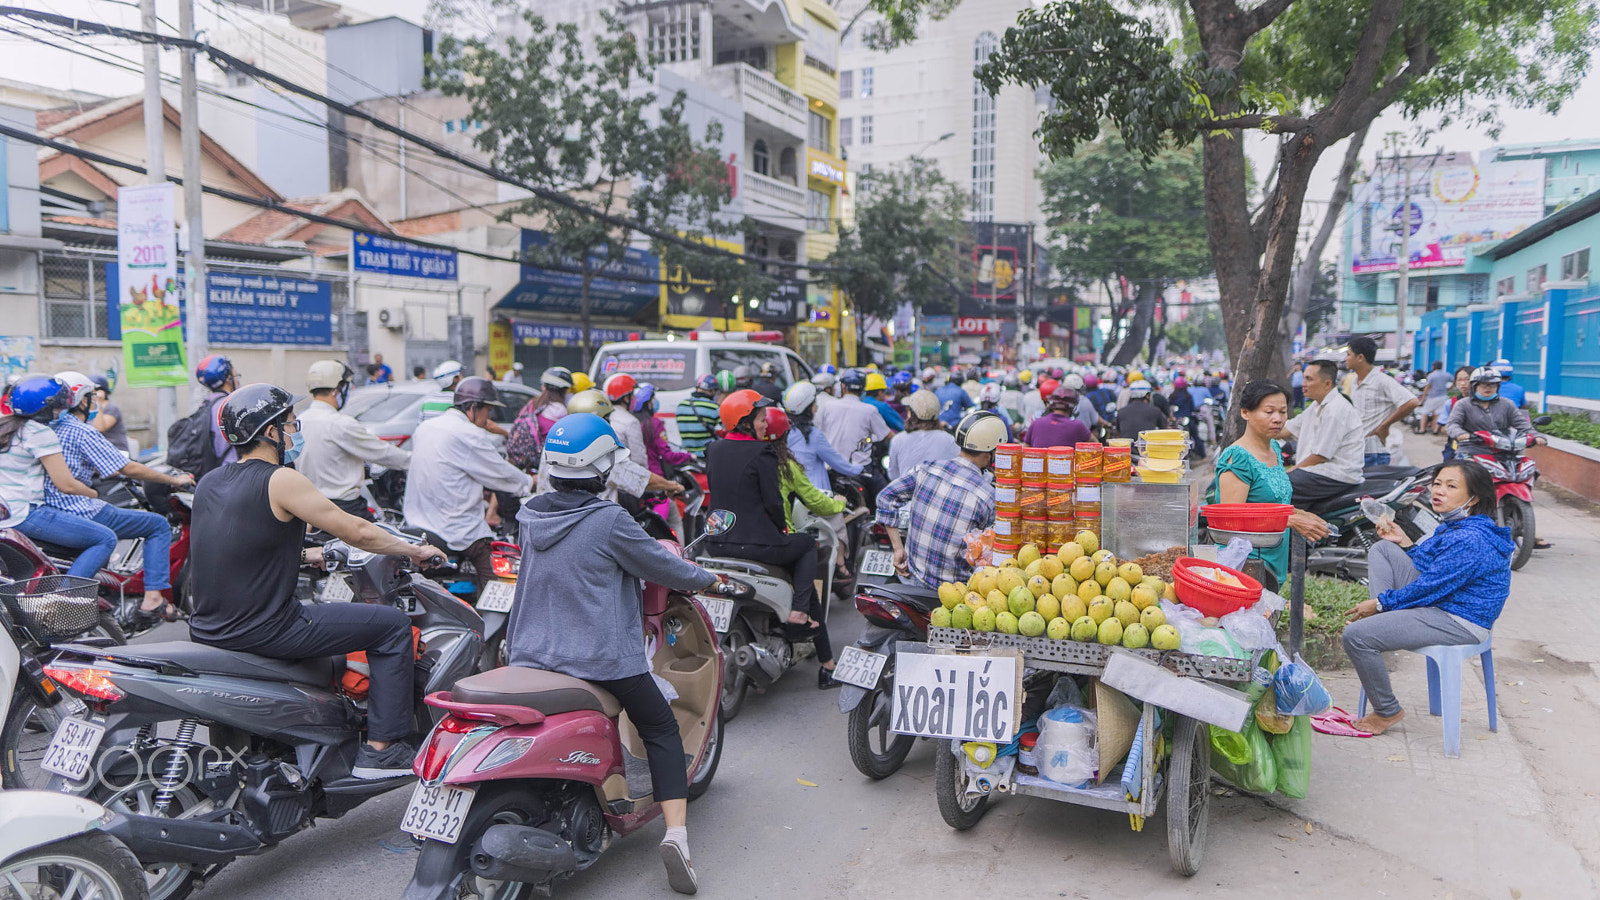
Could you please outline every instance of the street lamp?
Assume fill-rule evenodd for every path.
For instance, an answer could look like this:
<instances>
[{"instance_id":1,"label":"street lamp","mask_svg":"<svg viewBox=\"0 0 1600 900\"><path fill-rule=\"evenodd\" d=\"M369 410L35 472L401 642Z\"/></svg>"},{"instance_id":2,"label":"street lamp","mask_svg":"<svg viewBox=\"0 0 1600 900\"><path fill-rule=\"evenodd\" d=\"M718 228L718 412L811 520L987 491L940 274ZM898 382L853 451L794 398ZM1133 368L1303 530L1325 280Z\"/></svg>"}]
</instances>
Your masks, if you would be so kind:
<instances>
[{"instance_id":1,"label":"street lamp","mask_svg":"<svg viewBox=\"0 0 1600 900\"><path fill-rule=\"evenodd\" d=\"M956 132L948 132L929 142L913 154L913 156L920 156L925 152L935 145L952 138L956 136Z\"/></svg>"}]
</instances>

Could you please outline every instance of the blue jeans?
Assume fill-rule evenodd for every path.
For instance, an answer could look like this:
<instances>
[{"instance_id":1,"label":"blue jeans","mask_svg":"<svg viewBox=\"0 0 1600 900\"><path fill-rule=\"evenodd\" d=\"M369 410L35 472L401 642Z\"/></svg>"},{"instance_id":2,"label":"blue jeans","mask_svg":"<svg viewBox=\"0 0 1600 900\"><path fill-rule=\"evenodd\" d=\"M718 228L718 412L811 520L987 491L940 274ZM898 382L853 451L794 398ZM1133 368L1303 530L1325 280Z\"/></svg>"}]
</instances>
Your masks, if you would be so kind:
<instances>
[{"instance_id":1,"label":"blue jeans","mask_svg":"<svg viewBox=\"0 0 1600 900\"><path fill-rule=\"evenodd\" d=\"M35 506L17 529L30 538L82 550L66 574L92 579L106 564L117 543L117 535L111 528L87 518L45 506Z\"/></svg>"},{"instance_id":2,"label":"blue jeans","mask_svg":"<svg viewBox=\"0 0 1600 900\"><path fill-rule=\"evenodd\" d=\"M153 512L123 509L107 504L93 517L93 521L112 530L118 538L143 538L143 562L144 584L146 590L165 590L170 588L170 558L171 528L166 518Z\"/></svg>"},{"instance_id":3,"label":"blue jeans","mask_svg":"<svg viewBox=\"0 0 1600 900\"><path fill-rule=\"evenodd\" d=\"M1366 453L1364 459L1363 467L1386 466L1390 464L1391 458L1391 454L1387 453Z\"/></svg>"}]
</instances>

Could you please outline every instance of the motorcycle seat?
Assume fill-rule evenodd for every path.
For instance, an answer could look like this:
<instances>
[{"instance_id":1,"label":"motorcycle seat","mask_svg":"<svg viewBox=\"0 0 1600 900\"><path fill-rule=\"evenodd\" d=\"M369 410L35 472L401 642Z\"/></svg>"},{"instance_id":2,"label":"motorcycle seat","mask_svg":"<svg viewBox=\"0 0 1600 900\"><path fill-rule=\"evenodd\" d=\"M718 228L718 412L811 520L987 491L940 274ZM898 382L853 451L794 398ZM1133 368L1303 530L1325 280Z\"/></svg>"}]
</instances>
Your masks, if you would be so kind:
<instances>
[{"instance_id":1,"label":"motorcycle seat","mask_svg":"<svg viewBox=\"0 0 1600 900\"><path fill-rule=\"evenodd\" d=\"M918 585L898 584L882 584L880 585L863 585L861 589L863 593L878 594L906 604L918 609L922 612L928 612L941 605L937 590Z\"/></svg>"},{"instance_id":2,"label":"motorcycle seat","mask_svg":"<svg viewBox=\"0 0 1600 900\"><path fill-rule=\"evenodd\" d=\"M490 705L521 706L537 710L548 715L587 710L598 711L609 717L619 716L622 708L618 700L609 692L584 680L556 672L527 667L511 666L495 669L461 679L450 689L451 699L456 702Z\"/></svg>"},{"instance_id":3,"label":"motorcycle seat","mask_svg":"<svg viewBox=\"0 0 1600 900\"><path fill-rule=\"evenodd\" d=\"M1363 478L1368 481L1377 479L1394 480L1413 477L1421 472L1421 467L1385 465L1368 467L1363 469Z\"/></svg>"},{"instance_id":4,"label":"motorcycle seat","mask_svg":"<svg viewBox=\"0 0 1600 900\"><path fill-rule=\"evenodd\" d=\"M1322 517L1349 508L1357 506L1363 496L1381 497L1392 489L1404 479L1398 478L1370 478L1340 494L1308 504L1303 508Z\"/></svg>"},{"instance_id":5,"label":"motorcycle seat","mask_svg":"<svg viewBox=\"0 0 1600 900\"><path fill-rule=\"evenodd\" d=\"M745 559L717 557L706 557L699 560L699 564L705 567L730 570L736 574L740 571L761 575L787 582L792 580L791 574L785 569L779 566L765 564Z\"/></svg>"},{"instance_id":6,"label":"motorcycle seat","mask_svg":"<svg viewBox=\"0 0 1600 900\"><path fill-rule=\"evenodd\" d=\"M201 674L225 675L269 681L327 687L331 686L344 657L318 657L296 660L277 659L185 641L176 641L105 648L98 655L116 661L150 664L170 664Z\"/></svg>"}]
</instances>

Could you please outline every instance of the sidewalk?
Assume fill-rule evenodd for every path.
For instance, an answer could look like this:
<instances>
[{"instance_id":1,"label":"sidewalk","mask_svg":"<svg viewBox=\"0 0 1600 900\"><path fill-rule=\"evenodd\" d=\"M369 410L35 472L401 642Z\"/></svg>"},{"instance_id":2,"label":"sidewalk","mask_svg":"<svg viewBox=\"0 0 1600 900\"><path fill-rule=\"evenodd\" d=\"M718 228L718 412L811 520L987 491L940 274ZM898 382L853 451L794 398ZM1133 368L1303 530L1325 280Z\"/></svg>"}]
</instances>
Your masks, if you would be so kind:
<instances>
[{"instance_id":1,"label":"sidewalk","mask_svg":"<svg viewBox=\"0 0 1600 900\"><path fill-rule=\"evenodd\" d=\"M1428 715L1425 661L1413 653L1392 654L1391 670L1408 718L1393 731L1370 740L1317 736L1310 796L1301 802L1274 798L1273 803L1327 830L1430 872L1441 882L1440 896L1592 898L1600 884L1600 774L1596 773L1594 748L1600 744L1600 647L1593 639L1595 609L1585 561L1600 558L1600 514L1541 489L1534 497L1540 535L1555 544L1513 575L1511 597L1494 633L1500 731L1489 732L1481 668L1476 661L1464 672L1461 758L1444 757L1442 720ZM1337 704L1355 714L1360 682L1346 669L1325 678ZM1438 461L1438 439L1407 434L1406 450L1413 464Z\"/></svg>"}]
</instances>

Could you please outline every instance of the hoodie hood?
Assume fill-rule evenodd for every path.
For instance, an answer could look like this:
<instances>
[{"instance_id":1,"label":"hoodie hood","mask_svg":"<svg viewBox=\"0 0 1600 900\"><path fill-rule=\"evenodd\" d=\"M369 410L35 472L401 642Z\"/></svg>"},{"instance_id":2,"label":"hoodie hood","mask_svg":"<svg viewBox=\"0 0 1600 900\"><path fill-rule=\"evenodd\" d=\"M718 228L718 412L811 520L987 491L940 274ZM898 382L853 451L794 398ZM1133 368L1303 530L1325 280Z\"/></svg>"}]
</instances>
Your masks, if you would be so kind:
<instances>
[{"instance_id":1,"label":"hoodie hood","mask_svg":"<svg viewBox=\"0 0 1600 900\"><path fill-rule=\"evenodd\" d=\"M1509 528L1497 525L1490 516L1474 514L1459 522L1441 523L1440 529L1458 529L1474 531L1483 542L1497 553L1509 556L1517 548Z\"/></svg>"},{"instance_id":2,"label":"hoodie hood","mask_svg":"<svg viewBox=\"0 0 1600 900\"><path fill-rule=\"evenodd\" d=\"M517 515L524 546L540 551L545 551L568 537L571 531L591 515L616 505L595 495L580 491L558 491L537 496L525 502Z\"/></svg>"}]
</instances>

